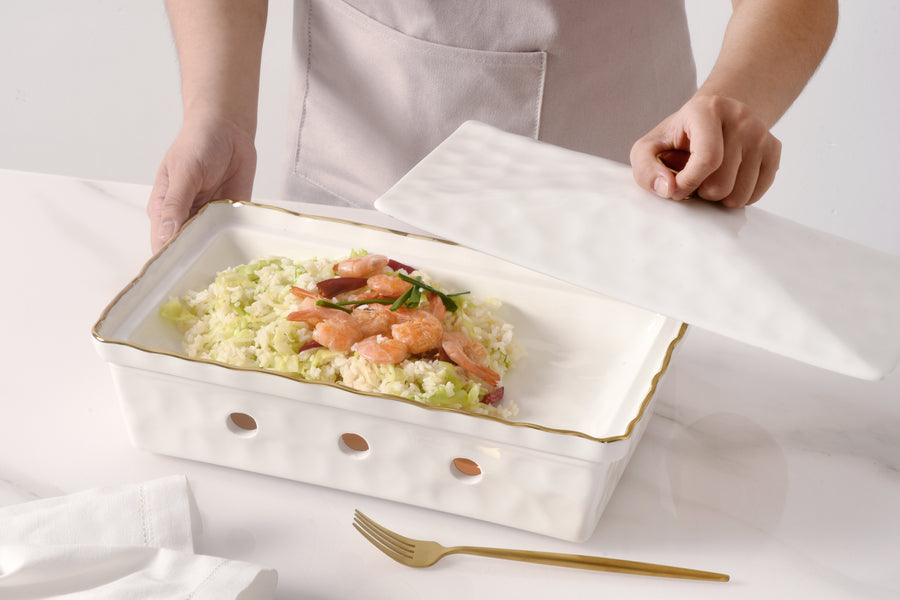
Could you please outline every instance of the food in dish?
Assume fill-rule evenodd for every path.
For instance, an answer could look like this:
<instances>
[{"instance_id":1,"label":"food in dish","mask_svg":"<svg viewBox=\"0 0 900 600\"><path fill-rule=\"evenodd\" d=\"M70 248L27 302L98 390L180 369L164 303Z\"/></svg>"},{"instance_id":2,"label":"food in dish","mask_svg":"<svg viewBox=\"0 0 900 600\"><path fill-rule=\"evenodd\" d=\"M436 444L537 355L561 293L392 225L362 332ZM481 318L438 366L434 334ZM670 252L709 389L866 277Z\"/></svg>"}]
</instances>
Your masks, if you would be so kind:
<instances>
[{"instance_id":1,"label":"food in dish","mask_svg":"<svg viewBox=\"0 0 900 600\"><path fill-rule=\"evenodd\" d=\"M190 357L217 361L237 366L270 369L309 380L334 383L356 390L394 395L432 405L509 418L518 412L513 400L503 397L502 377L523 353L513 340L513 326L496 315L501 305L498 299L478 299L466 291L447 290L424 271L393 261L384 255L358 250L345 257L296 260L285 257L265 257L220 272L209 286L169 300L160 307L160 315L182 331L184 352Z\"/></svg>"}]
</instances>

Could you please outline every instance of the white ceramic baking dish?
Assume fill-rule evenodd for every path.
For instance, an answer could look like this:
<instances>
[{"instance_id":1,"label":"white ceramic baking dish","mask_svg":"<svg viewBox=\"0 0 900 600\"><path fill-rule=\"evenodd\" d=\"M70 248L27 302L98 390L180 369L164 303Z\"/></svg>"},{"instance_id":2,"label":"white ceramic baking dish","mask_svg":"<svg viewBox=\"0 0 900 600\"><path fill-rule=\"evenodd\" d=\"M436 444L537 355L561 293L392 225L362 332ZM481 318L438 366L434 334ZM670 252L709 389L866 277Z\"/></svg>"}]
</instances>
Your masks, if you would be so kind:
<instances>
[{"instance_id":1,"label":"white ceramic baking dish","mask_svg":"<svg viewBox=\"0 0 900 600\"><path fill-rule=\"evenodd\" d=\"M208 204L105 309L92 331L98 353L109 363L131 439L136 446L149 451L208 462L435 509L579 542L590 536L649 420L657 384L686 328L679 321L623 303L456 244L335 219L307 216L258 204L219 202ZM346 255L353 248L362 248L422 267L445 284L503 300L502 317L514 325L517 341L528 354L504 379L506 401L515 401L520 410L513 421L437 408L397 398L354 392L334 385L308 382L276 373L187 358L181 351L180 335L157 315L160 304L171 296L206 286L220 270L270 254L297 258Z\"/></svg>"}]
</instances>

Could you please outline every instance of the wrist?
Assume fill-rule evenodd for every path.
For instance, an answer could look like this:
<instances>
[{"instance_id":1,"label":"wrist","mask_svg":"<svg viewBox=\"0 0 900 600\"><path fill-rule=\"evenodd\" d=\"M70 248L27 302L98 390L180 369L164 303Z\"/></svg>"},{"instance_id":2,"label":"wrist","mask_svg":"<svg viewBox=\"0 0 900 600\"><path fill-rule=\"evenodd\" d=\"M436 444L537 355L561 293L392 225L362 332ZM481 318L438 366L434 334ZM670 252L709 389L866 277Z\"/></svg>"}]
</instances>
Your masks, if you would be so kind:
<instances>
[{"instance_id":1,"label":"wrist","mask_svg":"<svg viewBox=\"0 0 900 600\"><path fill-rule=\"evenodd\" d=\"M730 88L723 89L715 85L703 84L692 97L692 100L712 103L729 104L733 107L737 107L746 115L751 115L763 123L767 129L771 129L782 115L781 110L755 98L752 93Z\"/></svg>"},{"instance_id":2,"label":"wrist","mask_svg":"<svg viewBox=\"0 0 900 600\"><path fill-rule=\"evenodd\" d=\"M222 94L221 96L194 98L185 98L183 105L183 119L185 123L210 124L221 127L223 126L250 137L255 137L257 122L257 104L255 100L242 102L233 96Z\"/></svg>"}]
</instances>

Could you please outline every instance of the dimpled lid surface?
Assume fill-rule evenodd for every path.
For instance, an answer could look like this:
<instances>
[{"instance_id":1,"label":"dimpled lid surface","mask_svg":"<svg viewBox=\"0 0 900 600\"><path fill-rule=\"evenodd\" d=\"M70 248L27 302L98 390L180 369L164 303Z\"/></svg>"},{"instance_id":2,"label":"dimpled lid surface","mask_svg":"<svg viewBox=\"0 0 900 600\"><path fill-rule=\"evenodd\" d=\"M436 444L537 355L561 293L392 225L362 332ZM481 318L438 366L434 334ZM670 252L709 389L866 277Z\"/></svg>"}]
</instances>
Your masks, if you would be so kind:
<instances>
[{"instance_id":1,"label":"dimpled lid surface","mask_svg":"<svg viewBox=\"0 0 900 600\"><path fill-rule=\"evenodd\" d=\"M375 202L376 209L435 235L639 307L816 366L862 379L879 379L890 373L900 359L900 258L807 227L752 206L734 211L703 201L674 202L662 200L636 186L629 166L506 133L477 122L465 123Z\"/></svg>"}]
</instances>

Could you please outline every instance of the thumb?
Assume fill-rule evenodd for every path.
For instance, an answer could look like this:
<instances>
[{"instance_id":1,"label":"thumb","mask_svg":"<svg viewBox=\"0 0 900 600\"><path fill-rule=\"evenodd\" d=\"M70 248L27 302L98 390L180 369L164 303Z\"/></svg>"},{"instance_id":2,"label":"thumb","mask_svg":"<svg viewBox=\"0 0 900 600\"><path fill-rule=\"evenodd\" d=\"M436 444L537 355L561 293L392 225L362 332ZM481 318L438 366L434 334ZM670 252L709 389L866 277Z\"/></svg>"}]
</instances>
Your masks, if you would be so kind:
<instances>
[{"instance_id":1,"label":"thumb","mask_svg":"<svg viewBox=\"0 0 900 600\"><path fill-rule=\"evenodd\" d=\"M659 156L667 152L671 152L671 145L660 139L655 138L652 133L637 141L633 146L630 157L634 179L639 186L663 198L670 199L674 197L676 189L676 177L672 170L663 163Z\"/></svg>"},{"instance_id":2,"label":"thumb","mask_svg":"<svg viewBox=\"0 0 900 600\"><path fill-rule=\"evenodd\" d=\"M151 248L155 253L171 239L188 218L193 200L197 192L196 186L192 185L189 179L171 178L167 169L161 169L155 181L148 203L147 211L150 219Z\"/></svg>"}]
</instances>

